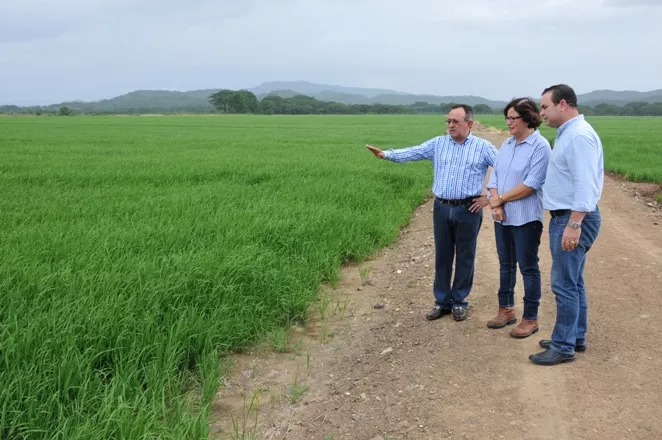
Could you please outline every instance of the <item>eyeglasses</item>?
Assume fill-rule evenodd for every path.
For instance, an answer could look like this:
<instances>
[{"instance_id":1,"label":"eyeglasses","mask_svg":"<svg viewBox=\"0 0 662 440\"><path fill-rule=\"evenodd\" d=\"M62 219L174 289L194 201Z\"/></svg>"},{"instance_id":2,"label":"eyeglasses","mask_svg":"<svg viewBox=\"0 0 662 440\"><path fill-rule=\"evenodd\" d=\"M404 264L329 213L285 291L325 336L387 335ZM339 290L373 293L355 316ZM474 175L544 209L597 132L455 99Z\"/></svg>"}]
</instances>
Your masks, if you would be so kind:
<instances>
[{"instance_id":1,"label":"eyeglasses","mask_svg":"<svg viewBox=\"0 0 662 440\"><path fill-rule=\"evenodd\" d=\"M452 125L450 124L458 125L462 123L467 122L467 121L462 120L448 119L445 121L447 125Z\"/></svg>"},{"instance_id":2,"label":"eyeglasses","mask_svg":"<svg viewBox=\"0 0 662 440\"><path fill-rule=\"evenodd\" d=\"M522 117L523 116L518 116L516 117L507 117L505 118L506 122L513 122L518 119L521 119Z\"/></svg>"}]
</instances>

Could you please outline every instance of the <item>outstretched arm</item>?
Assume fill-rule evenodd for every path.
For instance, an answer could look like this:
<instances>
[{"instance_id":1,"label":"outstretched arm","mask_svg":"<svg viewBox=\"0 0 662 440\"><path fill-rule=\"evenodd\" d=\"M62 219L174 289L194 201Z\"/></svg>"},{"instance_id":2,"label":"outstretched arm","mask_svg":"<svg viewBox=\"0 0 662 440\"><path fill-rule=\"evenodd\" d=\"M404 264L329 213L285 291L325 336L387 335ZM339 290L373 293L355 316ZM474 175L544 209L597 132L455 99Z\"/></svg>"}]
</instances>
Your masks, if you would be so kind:
<instances>
[{"instance_id":1,"label":"outstretched arm","mask_svg":"<svg viewBox=\"0 0 662 440\"><path fill-rule=\"evenodd\" d=\"M369 144L365 146L377 157L395 162L406 162L424 160L432 160L434 155L434 149L437 142L438 138L433 138L419 145L406 148L384 151L372 145Z\"/></svg>"},{"instance_id":2,"label":"outstretched arm","mask_svg":"<svg viewBox=\"0 0 662 440\"><path fill-rule=\"evenodd\" d=\"M377 157L381 159L384 159L385 155L383 151L377 147L367 144L366 143L366 147Z\"/></svg>"}]
</instances>

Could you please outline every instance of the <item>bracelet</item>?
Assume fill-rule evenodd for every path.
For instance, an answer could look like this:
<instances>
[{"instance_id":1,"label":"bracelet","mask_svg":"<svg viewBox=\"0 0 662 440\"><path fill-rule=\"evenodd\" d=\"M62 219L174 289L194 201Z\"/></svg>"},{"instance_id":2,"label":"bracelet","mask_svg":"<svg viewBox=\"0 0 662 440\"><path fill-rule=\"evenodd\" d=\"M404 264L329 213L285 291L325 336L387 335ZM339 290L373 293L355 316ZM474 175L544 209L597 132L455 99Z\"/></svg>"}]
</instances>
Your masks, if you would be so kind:
<instances>
[{"instance_id":1,"label":"bracelet","mask_svg":"<svg viewBox=\"0 0 662 440\"><path fill-rule=\"evenodd\" d=\"M501 204L503 205L505 203L503 199L503 196L500 194L498 197Z\"/></svg>"}]
</instances>

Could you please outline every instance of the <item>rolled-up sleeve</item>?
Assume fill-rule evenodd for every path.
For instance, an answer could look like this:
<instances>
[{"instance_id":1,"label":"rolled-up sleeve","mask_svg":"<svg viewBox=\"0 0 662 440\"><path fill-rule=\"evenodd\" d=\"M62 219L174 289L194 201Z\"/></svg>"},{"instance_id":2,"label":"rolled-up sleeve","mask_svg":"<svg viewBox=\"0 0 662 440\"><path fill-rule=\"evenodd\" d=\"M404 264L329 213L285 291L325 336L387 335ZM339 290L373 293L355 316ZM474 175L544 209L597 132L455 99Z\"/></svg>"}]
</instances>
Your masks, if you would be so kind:
<instances>
[{"instance_id":1,"label":"rolled-up sleeve","mask_svg":"<svg viewBox=\"0 0 662 440\"><path fill-rule=\"evenodd\" d=\"M549 162L551 151L549 143L543 138L538 144L531 157L530 164L523 182L524 185L535 190L539 190L543 186Z\"/></svg>"},{"instance_id":2,"label":"rolled-up sleeve","mask_svg":"<svg viewBox=\"0 0 662 440\"><path fill-rule=\"evenodd\" d=\"M600 193L599 159L600 161L599 148L597 140L588 135L580 134L572 139L568 144L567 149L567 164L571 176L573 180L573 199L572 210L579 212L592 212L596 208Z\"/></svg>"},{"instance_id":3,"label":"rolled-up sleeve","mask_svg":"<svg viewBox=\"0 0 662 440\"><path fill-rule=\"evenodd\" d=\"M439 138L433 138L419 145L400 149L392 149L384 152L384 158L391 161L400 163L404 162L426 160L432 160L434 155L434 148Z\"/></svg>"},{"instance_id":4,"label":"rolled-up sleeve","mask_svg":"<svg viewBox=\"0 0 662 440\"><path fill-rule=\"evenodd\" d=\"M502 145L500 150L498 150L495 158L493 161L492 170L488 182L486 186L487 189L498 189L498 175L499 161L502 156L503 151L508 148L511 139L507 139Z\"/></svg>"},{"instance_id":5,"label":"rolled-up sleeve","mask_svg":"<svg viewBox=\"0 0 662 440\"><path fill-rule=\"evenodd\" d=\"M490 176L490 177L486 186L487 189L498 189L497 182L498 182L497 169L498 157L497 157L495 165L492 170Z\"/></svg>"},{"instance_id":6,"label":"rolled-up sleeve","mask_svg":"<svg viewBox=\"0 0 662 440\"><path fill-rule=\"evenodd\" d=\"M487 143L484 148L484 160L486 165L489 166L494 167L496 162L496 159L498 154L498 150L493 144L489 143Z\"/></svg>"}]
</instances>

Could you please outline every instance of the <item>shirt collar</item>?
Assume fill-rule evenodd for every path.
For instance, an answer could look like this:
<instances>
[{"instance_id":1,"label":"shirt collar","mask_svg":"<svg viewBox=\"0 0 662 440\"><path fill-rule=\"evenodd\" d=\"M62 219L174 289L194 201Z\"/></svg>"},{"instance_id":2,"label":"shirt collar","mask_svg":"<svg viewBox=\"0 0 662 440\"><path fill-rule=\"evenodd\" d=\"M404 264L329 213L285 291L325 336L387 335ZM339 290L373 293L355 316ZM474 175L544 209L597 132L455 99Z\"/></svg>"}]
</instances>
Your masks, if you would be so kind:
<instances>
[{"instance_id":1,"label":"shirt collar","mask_svg":"<svg viewBox=\"0 0 662 440\"><path fill-rule=\"evenodd\" d=\"M575 117L574 117L567 121L563 124L557 129L557 136L559 136L571 126L575 124L576 122L584 120L584 116L585 115L581 114Z\"/></svg>"},{"instance_id":2,"label":"shirt collar","mask_svg":"<svg viewBox=\"0 0 662 440\"><path fill-rule=\"evenodd\" d=\"M511 143L515 146L526 143L533 145L535 140L540 136L539 130L535 129L525 140L518 144L517 140L518 139L514 136L511 137Z\"/></svg>"},{"instance_id":3,"label":"shirt collar","mask_svg":"<svg viewBox=\"0 0 662 440\"><path fill-rule=\"evenodd\" d=\"M465 139L461 144L457 144L459 145L463 145L472 138L473 138L473 136L471 132L471 130Z\"/></svg>"}]
</instances>

